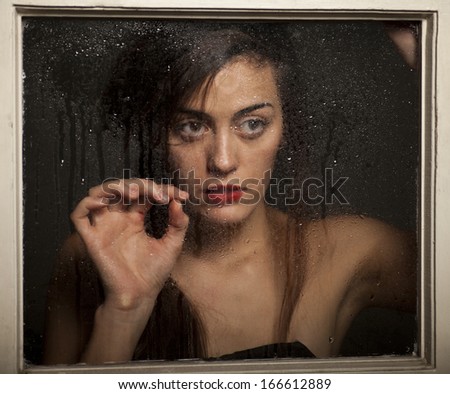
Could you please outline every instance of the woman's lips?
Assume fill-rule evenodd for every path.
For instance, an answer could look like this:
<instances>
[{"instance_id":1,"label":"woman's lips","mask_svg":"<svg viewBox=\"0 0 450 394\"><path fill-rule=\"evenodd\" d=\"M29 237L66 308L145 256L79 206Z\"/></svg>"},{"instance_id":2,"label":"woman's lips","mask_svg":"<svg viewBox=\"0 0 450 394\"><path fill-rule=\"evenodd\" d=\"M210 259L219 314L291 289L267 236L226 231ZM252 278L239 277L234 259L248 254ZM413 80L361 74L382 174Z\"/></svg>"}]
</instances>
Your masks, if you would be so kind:
<instances>
[{"instance_id":1,"label":"woman's lips","mask_svg":"<svg viewBox=\"0 0 450 394\"><path fill-rule=\"evenodd\" d=\"M235 202L239 201L243 194L242 189L237 185L210 185L205 191L206 201L210 204L218 205L231 204Z\"/></svg>"}]
</instances>

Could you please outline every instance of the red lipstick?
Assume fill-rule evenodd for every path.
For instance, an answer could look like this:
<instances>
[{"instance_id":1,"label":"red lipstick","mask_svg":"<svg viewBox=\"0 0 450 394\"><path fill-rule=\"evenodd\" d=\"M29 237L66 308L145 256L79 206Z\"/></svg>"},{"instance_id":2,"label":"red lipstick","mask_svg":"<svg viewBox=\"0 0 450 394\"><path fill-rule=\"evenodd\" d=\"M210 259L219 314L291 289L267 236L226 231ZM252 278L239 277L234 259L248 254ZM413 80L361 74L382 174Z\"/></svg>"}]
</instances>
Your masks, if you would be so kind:
<instances>
[{"instance_id":1,"label":"red lipstick","mask_svg":"<svg viewBox=\"0 0 450 394\"><path fill-rule=\"evenodd\" d=\"M208 187L205 192L207 202L211 204L218 205L232 204L235 202L239 201L243 194L243 192L239 185L221 185L215 184Z\"/></svg>"}]
</instances>

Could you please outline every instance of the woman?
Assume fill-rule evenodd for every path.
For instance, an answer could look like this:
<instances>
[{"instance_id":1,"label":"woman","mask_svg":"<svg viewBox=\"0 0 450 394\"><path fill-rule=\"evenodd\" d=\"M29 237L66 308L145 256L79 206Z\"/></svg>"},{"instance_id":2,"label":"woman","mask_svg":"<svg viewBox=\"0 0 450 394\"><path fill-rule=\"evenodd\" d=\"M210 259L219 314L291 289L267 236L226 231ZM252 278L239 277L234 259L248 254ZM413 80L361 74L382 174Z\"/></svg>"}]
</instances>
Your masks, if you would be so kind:
<instances>
[{"instance_id":1,"label":"woman","mask_svg":"<svg viewBox=\"0 0 450 394\"><path fill-rule=\"evenodd\" d=\"M131 67L119 66L143 84L131 99L116 86L112 106L119 101L129 129L140 126L153 141L151 154L158 158L168 154L167 167L174 175L172 184L163 184L147 179L114 181L92 188L70 215L77 232L65 243L50 294L45 363L87 363L122 362L137 358L173 359L191 357L248 357L254 348L267 352L274 343L278 354L324 357L336 356L352 319L366 306L382 306L413 310L415 302L415 242L399 231L377 220L356 216L337 216L308 221L269 206L265 201L275 160L279 150L286 147L288 133L298 133L299 120L298 84L289 70L296 65L295 58L286 59L286 48L263 37L234 29L213 31L183 40L180 33L175 40L169 35L158 43L139 44L129 55ZM162 237L152 228L156 206L168 206L168 225ZM152 63L156 52L162 62Z\"/></svg>"}]
</instances>

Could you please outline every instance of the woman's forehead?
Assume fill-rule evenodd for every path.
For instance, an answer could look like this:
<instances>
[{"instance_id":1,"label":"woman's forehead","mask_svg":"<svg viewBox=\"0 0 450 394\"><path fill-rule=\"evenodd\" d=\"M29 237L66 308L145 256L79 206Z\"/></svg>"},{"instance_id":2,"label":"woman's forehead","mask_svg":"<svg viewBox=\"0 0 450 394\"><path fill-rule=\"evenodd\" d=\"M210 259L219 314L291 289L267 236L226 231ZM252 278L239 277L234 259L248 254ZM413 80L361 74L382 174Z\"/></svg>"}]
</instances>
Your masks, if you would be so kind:
<instances>
[{"instance_id":1,"label":"woman's forehead","mask_svg":"<svg viewBox=\"0 0 450 394\"><path fill-rule=\"evenodd\" d=\"M229 62L223 67L219 71L214 77L207 79L185 104L189 107L194 108L204 108L220 106L236 106L237 109L243 105L250 105L261 102L273 102L273 105L277 105L279 100L279 95L276 77L274 67L268 62L263 63L247 60L249 59L241 58L236 60Z\"/></svg>"}]
</instances>

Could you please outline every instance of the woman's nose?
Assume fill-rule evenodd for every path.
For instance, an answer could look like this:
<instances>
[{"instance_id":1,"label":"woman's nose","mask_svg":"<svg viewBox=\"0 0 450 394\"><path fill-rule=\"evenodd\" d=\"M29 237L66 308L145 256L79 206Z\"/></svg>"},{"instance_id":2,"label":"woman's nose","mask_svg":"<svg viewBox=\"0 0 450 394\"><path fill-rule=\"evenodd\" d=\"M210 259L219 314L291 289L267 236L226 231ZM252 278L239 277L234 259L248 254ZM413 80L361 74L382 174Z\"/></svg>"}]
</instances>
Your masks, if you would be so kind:
<instances>
[{"instance_id":1,"label":"woman's nose","mask_svg":"<svg viewBox=\"0 0 450 394\"><path fill-rule=\"evenodd\" d=\"M236 170L238 165L236 147L231 130L228 128L216 132L213 137L209 151L208 164L208 170L211 175L218 177L225 177Z\"/></svg>"}]
</instances>

